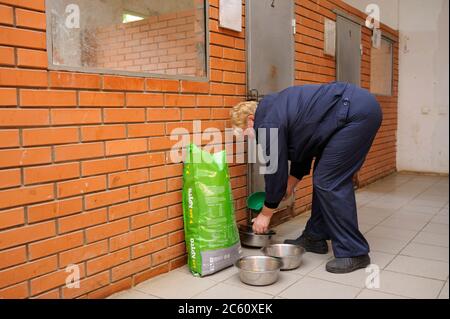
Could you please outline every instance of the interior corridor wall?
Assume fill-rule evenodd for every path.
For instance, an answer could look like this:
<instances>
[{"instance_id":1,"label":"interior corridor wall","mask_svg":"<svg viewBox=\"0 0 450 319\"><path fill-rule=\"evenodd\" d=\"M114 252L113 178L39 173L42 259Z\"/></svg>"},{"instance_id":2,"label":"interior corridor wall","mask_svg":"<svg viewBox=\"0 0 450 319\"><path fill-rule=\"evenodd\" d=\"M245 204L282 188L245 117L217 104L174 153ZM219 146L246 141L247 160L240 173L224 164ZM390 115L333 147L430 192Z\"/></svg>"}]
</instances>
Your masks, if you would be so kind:
<instances>
[{"instance_id":1,"label":"interior corridor wall","mask_svg":"<svg viewBox=\"0 0 450 319\"><path fill-rule=\"evenodd\" d=\"M399 5L400 48L399 53L399 102L398 106L399 114L397 163L398 170L440 173L449 173L449 25L449 2L445 0L424 1L420 0L400 0Z\"/></svg>"}]
</instances>

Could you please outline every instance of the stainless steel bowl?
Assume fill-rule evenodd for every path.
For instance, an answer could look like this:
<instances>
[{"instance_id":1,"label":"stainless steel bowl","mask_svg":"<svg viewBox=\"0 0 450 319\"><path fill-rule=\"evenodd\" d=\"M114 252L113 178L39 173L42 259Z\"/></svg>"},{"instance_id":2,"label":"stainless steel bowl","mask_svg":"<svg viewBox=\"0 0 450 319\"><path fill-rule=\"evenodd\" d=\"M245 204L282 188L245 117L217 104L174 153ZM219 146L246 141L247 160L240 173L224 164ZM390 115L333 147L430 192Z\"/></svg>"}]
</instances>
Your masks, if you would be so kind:
<instances>
[{"instance_id":1,"label":"stainless steel bowl","mask_svg":"<svg viewBox=\"0 0 450 319\"><path fill-rule=\"evenodd\" d=\"M275 283L278 279L279 273L282 266L282 261L278 258L266 256L247 256L239 259L235 264L236 267L239 268L239 276L241 281L246 284L256 286L262 286L269 285Z\"/></svg>"},{"instance_id":2,"label":"stainless steel bowl","mask_svg":"<svg viewBox=\"0 0 450 319\"><path fill-rule=\"evenodd\" d=\"M239 227L239 232L240 236L241 244L245 246L259 248L264 247L270 244L272 236L276 233L273 231L269 231L268 233L264 234L255 234L253 231L251 226L241 225Z\"/></svg>"},{"instance_id":3,"label":"stainless steel bowl","mask_svg":"<svg viewBox=\"0 0 450 319\"><path fill-rule=\"evenodd\" d=\"M288 244L273 244L262 248L263 253L267 256L281 258L282 262L282 270L289 270L297 268L301 265L303 257L304 252L304 248L300 246L296 245Z\"/></svg>"}]
</instances>

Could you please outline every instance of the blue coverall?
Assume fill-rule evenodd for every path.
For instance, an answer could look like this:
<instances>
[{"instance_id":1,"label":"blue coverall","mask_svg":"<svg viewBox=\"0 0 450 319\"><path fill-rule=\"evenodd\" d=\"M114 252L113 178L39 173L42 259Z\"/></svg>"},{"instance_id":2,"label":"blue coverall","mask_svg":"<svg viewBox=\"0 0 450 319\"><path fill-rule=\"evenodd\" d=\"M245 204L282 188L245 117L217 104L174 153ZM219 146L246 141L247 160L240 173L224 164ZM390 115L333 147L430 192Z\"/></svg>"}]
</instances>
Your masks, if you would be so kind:
<instances>
[{"instance_id":1,"label":"blue coverall","mask_svg":"<svg viewBox=\"0 0 450 319\"><path fill-rule=\"evenodd\" d=\"M371 93L352 84L337 82L331 84L294 86L263 98L256 109L254 125L258 140L261 144L261 134L266 134L266 154L271 155L269 129L278 128L278 169L273 173L265 174L266 207L277 208L285 193L289 174L299 179L310 173L312 162L314 158L312 213L304 231L310 238L331 240L334 253L336 258L361 256L369 253L369 245L358 228L357 213L353 183L353 176L361 167L382 121L382 112L379 104ZM292 161L289 173L288 160Z\"/></svg>"}]
</instances>

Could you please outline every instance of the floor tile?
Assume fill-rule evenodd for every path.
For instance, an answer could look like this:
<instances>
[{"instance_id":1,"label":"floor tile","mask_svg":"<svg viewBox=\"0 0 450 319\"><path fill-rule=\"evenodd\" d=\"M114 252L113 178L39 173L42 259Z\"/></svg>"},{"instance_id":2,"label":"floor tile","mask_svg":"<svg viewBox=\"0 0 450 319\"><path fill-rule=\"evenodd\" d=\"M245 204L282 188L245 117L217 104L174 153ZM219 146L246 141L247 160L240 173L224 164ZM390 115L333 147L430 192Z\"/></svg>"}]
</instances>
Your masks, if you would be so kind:
<instances>
[{"instance_id":1,"label":"floor tile","mask_svg":"<svg viewBox=\"0 0 450 319\"><path fill-rule=\"evenodd\" d=\"M402 211L409 212L413 212L425 214L431 214L433 215L439 212L440 208L434 207L425 206L413 205L409 203L406 205L401 207L400 210Z\"/></svg>"},{"instance_id":2,"label":"floor tile","mask_svg":"<svg viewBox=\"0 0 450 319\"><path fill-rule=\"evenodd\" d=\"M447 201L448 200L444 197L436 197L436 195L433 199L429 197L421 198L419 197L413 200L409 203L410 205L430 207L437 208L442 208L443 206Z\"/></svg>"},{"instance_id":3,"label":"floor tile","mask_svg":"<svg viewBox=\"0 0 450 319\"><path fill-rule=\"evenodd\" d=\"M365 206L370 207L374 207L380 209L392 209L396 210L400 208L406 204L408 202L405 200L387 201L382 198L378 198L373 201L370 202Z\"/></svg>"},{"instance_id":4,"label":"floor tile","mask_svg":"<svg viewBox=\"0 0 450 319\"><path fill-rule=\"evenodd\" d=\"M310 252L306 252L303 257L302 263L300 267L294 270L290 271L301 275L305 275L309 273L318 267L320 267L324 268L325 267L325 263L333 257L330 251L329 253L324 255L311 253Z\"/></svg>"},{"instance_id":5,"label":"floor tile","mask_svg":"<svg viewBox=\"0 0 450 319\"><path fill-rule=\"evenodd\" d=\"M120 292L109 297L107 298L110 299L159 299L158 297L150 295L134 289L130 289L126 291Z\"/></svg>"},{"instance_id":6,"label":"floor tile","mask_svg":"<svg viewBox=\"0 0 450 319\"><path fill-rule=\"evenodd\" d=\"M415 177L415 174L408 173L404 172L398 172L400 173L392 174L385 178L388 180L392 180L404 183L411 180Z\"/></svg>"},{"instance_id":7,"label":"floor tile","mask_svg":"<svg viewBox=\"0 0 450 319\"><path fill-rule=\"evenodd\" d=\"M408 299L407 297L399 296L382 292L381 292L376 289L365 289L355 298L358 299Z\"/></svg>"},{"instance_id":8,"label":"floor tile","mask_svg":"<svg viewBox=\"0 0 450 319\"><path fill-rule=\"evenodd\" d=\"M448 194L448 185L442 185L438 183L434 186L432 188L428 189L420 195L420 198L428 198L426 199L434 198L447 199L447 201L449 197Z\"/></svg>"},{"instance_id":9,"label":"floor tile","mask_svg":"<svg viewBox=\"0 0 450 319\"><path fill-rule=\"evenodd\" d=\"M397 211L395 211L397 212L390 217L402 218L406 220L422 221L426 221L428 222L432 219L435 214L429 214L420 212L404 211L401 209Z\"/></svg>"},{"instance_id":10,"label":"floor tile","mask_svg":"<svg viewBox=\"0 0 450 319\"><path fill-rule=\"evenodd\" d=\"M358 223L373 225L374 225L378 224L396 212L392 210L381 209L376 207L364 206L365 207L361 207L358 211Z\"/></svg>"},{"instance_id":11,"label":"floor tile","mask_svg":"<svg viewBox=\"0 0 450 319\"><path fill-rule=\"evenodd\" d=\"M427 189L435 184L440 181L440 178L437 176L433 176L415 175L409 182L409 184L420 185Z\"/></svg>"},{"instance_id":12,"label":"floor tile","mask_svg":"<svg viewBox=\"0 0 450 319\"><path fill-rule=\"evenodd\" d=\"M381 196L381 194L373 194L368 192L362 193L358 193L358 191L355 195L357 205L359 206L363 206L369 203L377 198Z\"/></svg>"},{"instance_id":13,"label":"floor tile","mask_svg":"<svg viewBox=\"0 0 450 319\"><path fill-rule=\"evenodd\" d=\"M305 226L310 217L310 212L306 212L308 213L303 213L291 220L285 223L291 226Z\"/></svg>"},{"instance_id":14,"label":"floor tile","mask_svg":"<svg viewBox=\"0 0 450 319\"><path fill-rule=\"evenodd\" d=\"M302 277L301 275L287 271L283 271L279 273L279 278L277 282L271 285L265 286L252 286L242 283L239 278L239 274L235 274L224 282L224 283L243 288L258 292L263 293L269 294L274 296L278 294L301 279Z\"/></svg>"},{"instance_id":15,"label":"floor tile","mask_svg":"<svg viewBox=\"0 0 450 319\"><path fill-rule=\"evenodd\" d=\"M423 277L441 280L447 280L449 273L449 264L445 262L438 261L406 256L397 256L386 268L386 270L408 274Z\"/></svg>"},{"instance_id":16,"label":"floor tile","mask_svg":"<svg viewBox=\"0 0 450 319\"><path fill-rule=\"evenodd\" d=\"M359 224L358 227L360 231L360 232L364 234L368 232L376 226L374 225L367 224L361 223L357 223Z\"/></svg>"},{"instance_id":17,"label":"floor tile","mask_svg":"<svg viewBox=\"0 0 450 319\"><path fill-rule=\"evenodd\" d=\"M237 269L234 265L213 274L203 277L204 278L215 281L216 282L221 282L226 280L235 274L238 273L238 267ZM187 274L191 274L192 275L188 267L186 265L184 266L179 268L175 271L180 271Z\"/></svg>"},{"instance_id":18,"label":"floor tile","mask_svg":"<svg viewBox=\"0 0 450 319\"><path fill-rule=\"evenodd\" d=\"M191 272L188 266L189 265L185 265L183 266L178 268L173 271L177 271L182 272L187 274L191 274Z\"/></svg>"},{"instance_id":19,"label":"floor tile","mask_svg":"<svg viewBox=\"0 0 450 319\"><path fill-rule=\"evenodd\" d=\"M304 227L305 226L289 223L291 222L287 222L287 223L282 224L275 227L272 229L278 234L276 235L281 235L284 233L296 232L300 234L303 231Z\"/></svg>"},{"instance_id":20,"label":"floor tile","mask_svg":"<svg viewBox=\"0 0 450 319\"><path fill-rule=\"evenodd\" d=\"M448 228L449 222L449 215L438 214L434 216L431 221L432 223L445 224Z\"/></svg>"},{"instance_id":21,"label":"floor tile","mask_svg":"<svg viewBox=\"0 0 450 319\"><path fill-rule=\"evenodd\" d=\"M229 278L238 272L238 268L233 265L216 273L206 277L205 278L219 282L223 281Z\"/></svg>"},{"instance_id":22,"label":"floor tile","mask_svg":"<svg viewBox=\"0 0 450 319\"><path fill-rule=\"evenodd\" d=\"M238 270L234 265L215 273L211 275L205 276L204 278L215 281L216 282L220 282L226 280L238 271ZM193 275L192 274L187 265L183 265L185 266L176 269L175 271L176 271L182 272L186 274Z\"/></svg>"},{"instance_id":23,"label":"floor tile","mask_svg":"<svg viewBox=\"0 0 450 319\"><path fill-rule=\"evenodd\" d=\"M445 190L439 190L441 189L434 191L433 189L432 192L428 191L425 192L416 197L414 200L422 200L427 201L435 203L428 206L438 207L442 207L448 202L449 198L448 192L445 192ZM422 205L426 206L425 204Z\"/></svg>"},{"instance_id":24,"label":"floor tile","mask_svg":"<svg viewBox=\"0 0 450 319\"><path fill-rule=\"evenodd\" d=\"M215 281L205 278L194 277L193 275L187 274L180 271L173 271L152 279L137 286L134 289L148 294L163 298L174 299L183 299L190 298L199 293L215 285Z\"/></svg>"},{"instance_id":25,"label":"floor tile","mask_svg":"<svg viewBox=\"0 0 450 319\"><path fill-rule=\"evenodd\" d=\"M449 234L439 234L421 231L413 240L413 242L427 244L440 246L445 247L449 247Z\"/></svg>"},{"instance_id":26,"label":"floor tile","mask_svg":"<svg viewBox=\"0 0 450 319\"><path fill-rule=\"evenodd\" d=\"M395 189L385 193L386 194L379 198L389 202L394 201L410 201L412 200L417 196L413 194L400 188Z\"/></svg>"},{"instance_id":27,"label":"floor tile","mask_svg":"<svg viewBox=\"0 0 450 319\"><path fill-rule=\"evenodd\" d=\"M284 298L293 299L352 299L356 297L360 290L360 288L352 287L339 284L318 279L315 278L305 277L278 295Z\"/></svg>"},{"instance_id":28,"label":"floor tile","mask_svg":"<svg viewBox=\"0 0 450 319\"><path fill-rule=\"evenodd\" d=\"M357 189L355 193L358 197L359 195L369 197L372 199L385 195L385 192L381 191L379 186L375 187L374 184L371 184L367 186L360 189Z\"/></svg>"},{"instance_id":29,"label":"floor tile","mask_svg":"<svg viewBox=\"0 0 450 319\"><path fill-rule=\"evenodd\" d=\"M427 189L427 187L416 183L408 182L392 190L385 190L385 195L386 193L388 194L392 192L398 192L402 194L408 194L411 198L415 198L416 197Z\"/></svg>"},{"instance_id":30,"label":"floor tile","mask_svg":"<svg viewBox=\"0 0 450 319\"><path fill-rule=\"evenodd\" d=\"M403 212L400 210L386 219L379 224L382 226L392 227L399 228L409 230L413 230L417 231L422 229L434 216L430 214L425 214L409 212Z\"/></svg>"},{"instance_id":31,"label":"floor tile","mask_svg":"<svg viewBox=\"0 0 450 319\"><path fill-rule=\"evenodd\" d=\"M260 248L242 247L242 252L243 256L251 256L255 255L260 256L264 255Z\"/></svg>"},{"instance_id":32,"label":"floor tile","mask_svg":"<svg viewBox=\"0 0 450 319\"><path fill-rule=\"evenodd\" d=\"M257 292L247 289L240 287L238 287L224 283L220 283L206 290L201 292L193 297L193 299L270 299L274 296L268 294Z\"/></svg>"},{"instance_id":33,"label":"floor tile","mask_svg":"<svg viewBox=\"0 0 450 319\"><path fill-rule=\"evenodd\" d=\"M415 237L417 233L417 231L390 227L382 226L377 226L367 233L367 236L373 236L396 240L409 241Z\"/></svg>"},{"instance_id":34,"label":"floor tile","mask_svg":"<svg viewBox=\"0 0 450 319\"><path fill-rule=\"evenodd\" d=\"M366 281L368 277L373 271L371 268L365 269L360 269L351 273L345 274L336 274L330 273L326 271L325 267L319 267L307 275L308 277L312 277L328 281L339 283L346 285L351 286L362 288L366 287ZM370 252L371 259L371 263L379 268L379 270L383 269L396 256L394 255L378 252Z\"/></svg>"},{"instance_id":35,"label":"floor tile","mask_svg":"<svg viewBox=\"0 0 450 319\"><path fill-rule=\"evenodd\" d=\"M448 236L449 232L449 228L448 225L436 223L430 223L424 227L423 231L426 232L432 233L445 235L446 233Z\"/></svg>"},{"instance_id":36,"label":"floor tile","mask_svg":"<svg viewBox=\"0 0 450 319\"><path fill-rule=\"evenodd\" d=\"M412 242L402 250L400 254L402 255L421 258L441 261L445 262L449 262L449 249L445 247L424 244Z\"/></svg>"},{"instance_id":37,"label":"floor tile","mask_svg":"<svg viewBox=\"0 0 450 319\"><path fill-rule=\"evenodd\" d=\"M369 253L371 260L371 264L377 265L380 269L384 269L395 257L395 255L393 254L384 253L382 252L372 251Z\"/></svg>"},{"instance_id":38,"label":"floor tile","mask_svg":"<svg viewBox=\"0 0 450 319\"><path fill-rule=\"evenodd\" d=\"M441 291L438 298L441 299L449 299L449 282L448 279Z\"/></svg>"},{"instance_id":39,"label":"floor tile","mask_svg":"<svg viewBox=\"0 0 450 319\"><path fill-rule=\"evenodd\" d=\"M358 213L357 219L358 217L358 223L361 224L371 225L373 226L377 225L387 218L389 216L384 216L374 215L362 213Z\"/></svg>"},{"instance_id":40,"label":"floor tile","mask_svg":"<svg viewBox=\"0 0 450 319\"><path fill-rule=\"evenodd\" d=\"M376 182L374 183L369 185L364 189L367 191L373 193L378 194L381 196L386 194L387 192L392 190L396 188L396 186L388 183L384 183Z\"/></svg>"},{"instance_id":41,"label":"floor tile","mask_svg":"<svg viewBox=\"0 0 450 319\"><path fill-rule=\"evenodd\" d=\"M273 242L278 242L276 243L282 242L286 239L294 239L298 237L303 233L304 227L302 226L289 224L283 227L278 227L274 229L276 233L276 234L273 238Z\"/></svg>"},{"instance_id":42,"label":"floor tile","mask_svg":"<svg viewBox=\"0 0 450 319\"><path fill-rule=\"evenodd\" d=\"M381 271L380 278L380 286L379 291L412 298L423 299L427 299L436 298L444 284L444 281L413 276L405 274L388 271Z\"/></svg>"},{"instance_id":43,"label":"floor tile","mask_svg":"<svg viewBox=\"0 0 450 319\"><path fill-rule=\"evenodd\" d=\"M408 243L408 241L379 237L366 234L365 236L369 243L371 251L378 251L387 253L392 254L398 254Z\"/></svg>"},{"instance_id":44,"label":"floor tile","mask_svg":"<svg viewBox=\"0 0 450 319\"><path fill-rule=\"evenodd\" d=\"M364 213L377 216L386 217L390 216L396 212L396 210L388 208L384 209L385 208L382 209L368 205L364 205L359 211L358 209L358 213Z\"/></svg>"},{"instance_id":45,"label":"floor tile","mask_svg":"<svg viewBox=\"0 0 450 319\"><path fill-rule=\"evenodd\" d=\"M411 174L394 174L356 191L359 227L370 243L372 263L378 265L381 269L380 282L381 288L365 289L365 282L368 275L364 269L348 274L337 275L326 272L325 263L333 257L332 250L326 255L305 253L303 263L298 269L280 273L280 280L274 285L263 287L252 287L241 283L238 277L238 269L233 266L207 277L201 278L194 277L186 266L147 281L133 288L109 297L116 299L173 298L255 299L274 298L347 298L370 299L421 298L448 298L449 225L449 178L436 176L419 176ZM281 242L287 238L297 238L301 233L311 213L306 212L276 227L277 235L273 237L273 242ZM243 247L243 255L262 255L261 249L252 249Z\"/></svg>"},{"instance_id":46,"label":"floor tile","mask_svg":"<svg viewBox=\"0 0 450 319\"><path fill-rule=\"evenodd\" d=\"M384 201L388 203L406 203L414 199L414 195L406 191L400 190L395 189L386 193L382 196L377 199L379 202Z\"/></svg>"}]
</instances>

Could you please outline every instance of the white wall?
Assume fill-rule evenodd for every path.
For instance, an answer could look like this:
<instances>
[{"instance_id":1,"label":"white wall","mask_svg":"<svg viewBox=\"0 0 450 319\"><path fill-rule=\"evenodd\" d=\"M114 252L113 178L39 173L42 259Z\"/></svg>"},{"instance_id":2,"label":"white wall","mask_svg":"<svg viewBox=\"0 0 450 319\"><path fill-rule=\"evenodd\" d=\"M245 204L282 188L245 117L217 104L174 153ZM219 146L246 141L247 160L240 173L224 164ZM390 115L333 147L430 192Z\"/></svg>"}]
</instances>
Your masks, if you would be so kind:
<instances>
[{"instance_id":1,"label":"white wall","mask_svg":"<svg viewBox=\"0 0 450 319\"><path fill-rule=\"evenodd\" d=\"M396 30L398 29L398 12L399 0L344 0L344 2L365 13L365 8L370 4L377 4L380 9L380 21L383 23ZM422 0L425 2L426 0Z\"/></svg>"},{"instance_id":2,"label":"white wall","mask_svg":"<svg viewBox=\"0 0 450 319\"><path fill-rule=\"evenodd\" d=\"M400 57L399 82L399 117L397 163L398 170L444 173L449 173L449 41L449 0L399 0Z\"/></svg>"},{"instance_id":3,"label":"white wall","mask_svg":"<svg viewBox=\"0 0 450 319\"><path fill-rule=\"evenodd\" d=\"M371 3L379 4L381 22L400 32L399 67L398 133L397 150L397 170L440 173L449 173L449 52L449 0L343 0L348 4L364 12L367 5Z\"/></svg>"}]
</instances>

